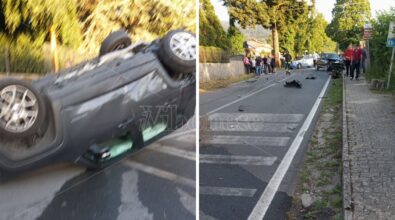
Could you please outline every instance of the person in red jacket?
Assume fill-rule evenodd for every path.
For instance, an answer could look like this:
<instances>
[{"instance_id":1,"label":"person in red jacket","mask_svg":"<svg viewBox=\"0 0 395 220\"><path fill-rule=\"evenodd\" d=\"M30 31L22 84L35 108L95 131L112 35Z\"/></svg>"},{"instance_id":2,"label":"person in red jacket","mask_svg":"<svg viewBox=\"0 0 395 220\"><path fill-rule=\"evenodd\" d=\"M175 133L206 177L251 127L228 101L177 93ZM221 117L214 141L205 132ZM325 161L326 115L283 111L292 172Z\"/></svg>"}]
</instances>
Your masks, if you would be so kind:
<instances>
[{"instance_id":1,"label":"person in red jacket","mask_svg":"<svg viewBox=\"0 0 395 220\"><path fill-rule=\"evenodd\" d=\"M351 43L345 51L344 54L346 70L346 76L348 77L351 73L351 64L353 56L353 50L352 45Z\"/></svg>"},{"instance_id":2,"label":"person in red jacket","mask_svg":"<svg viewBox=\"0 0 395 220\"><path fill-rule=\"evenodd\" d=\"M362 48L361 50L359 43L353 51L352 66L351 77L351 81L354 77L354 70L356 70L356 73L355 78L357 81L360 74L360 68L362 57Z\"/></svg>"}]
</instances>

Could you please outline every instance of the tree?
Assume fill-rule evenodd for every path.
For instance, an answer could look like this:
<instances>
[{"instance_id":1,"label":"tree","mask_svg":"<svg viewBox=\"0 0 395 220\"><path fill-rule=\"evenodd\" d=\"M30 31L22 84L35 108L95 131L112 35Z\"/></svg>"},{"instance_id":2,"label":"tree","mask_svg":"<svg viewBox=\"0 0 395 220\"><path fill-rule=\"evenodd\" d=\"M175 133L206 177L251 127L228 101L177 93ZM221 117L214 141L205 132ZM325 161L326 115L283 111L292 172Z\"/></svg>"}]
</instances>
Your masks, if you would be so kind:
<instances>
[{"instance_id":1,"label":"tree","mask_svg":"<svg viewBox=\"0 0 395 220\"><path fill-rule=\"evenodd\" d=\"M371 15L370 12L370 5L369 0L336 0L335 6L332 11L332 16L333 18L326 30L326 32L334 41L338 42L341 50L345 50L350 43L357 43L361 40L362 36L363 25L370 20Z\"/></svg>"},{"instance_id":2,"label":"tree","mask_svg":"<svg viewBox=\"0 0 395 220\"><path fill-rule=\"evenodd\" d=\"M260 25L265 28L270 28L272 31L274 53L277 65L280 65L279 54L279 32L284 30L293 25L300 15L305 13L311 9L305 1L295 0L263 0L258 2L254 0L224 0L224 4L228 7L229 15L237 20L237 21L243 28L250 27L254 28L256 25Z\"/></svg>"},{"instance_id":3,"label":"tree","mask_svg":"<svg viewBox=\"0 0 395 220\"><path fill-rule=\"evenodd\" d=\"M110 0L102 1L96 5L94 0L84 0L90 4L92 9L87 12L81 14L83 22L84 38L83 47L90 52L97 52L98 47L107 35L113 31L123 28L132 35L132 41L137 41L142 40L147 41L152 40L167 33L171 29L185 28L195 33L195 5L194 1L176 0L161 1L143 0L112 1Z\"/></svg>"},{"instance_id":4,"label":"tree","mask_svg":"<svg viewBox=\"0 0 395 220\"><path fill-rule=\"evenodd\" d=\"M209 0L201 0L201 6L199 10L199 22L200 40L199 44L203 46L214 46L219 47L226 50L231 46L226 33L222 27L220 22L218 18L215 13L214 9Z\"/></svg>"},{"instance_id":5,"label":"tree","mask_svg":"<svg viewBox=\"0 0 395 220\"><path fill-rule=\"evenodd\" d=\"M45 38L49 36L53 50L54 64L54 70L57 71L59 67L58 64L56 50L56 41L59 39L62 43L73 47L77 47L81 41L80 26L76 11L76 5L74 1L42 0L2 0L2 7L5 20L3 29L12 40L22 32L27 32L34 36L35 41L42 43Z\"/></svg>"},{"instance_id":6,"label":"tree","mask_svg":"<svg viewBox=\"0 0 395 220\"><path fill-rule=\"evenodd\" d=\"M233 23L233 26L232 23L229 27L228 32L228 36L230 43L230 45L231 53L236 55L237 54L242 54L244 53L244 49L243 44L245 40L244 36Z\"/></svg>"}]
</instances>

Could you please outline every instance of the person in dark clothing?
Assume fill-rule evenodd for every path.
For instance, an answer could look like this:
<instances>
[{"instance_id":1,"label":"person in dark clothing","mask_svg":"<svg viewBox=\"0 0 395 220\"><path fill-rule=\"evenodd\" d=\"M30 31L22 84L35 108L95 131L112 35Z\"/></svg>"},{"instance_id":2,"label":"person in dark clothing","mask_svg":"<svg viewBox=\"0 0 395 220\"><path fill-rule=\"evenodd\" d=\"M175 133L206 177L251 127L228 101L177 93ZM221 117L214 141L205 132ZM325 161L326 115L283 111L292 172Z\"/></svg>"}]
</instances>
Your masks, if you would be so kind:
<instances>
[{"instance_id":1,"label":"person in dark clothing","mask_svg":"<svg viewBox=\"0 0 395 220\"><path fill-rule=\"evenodd\" d=\"M352 65L353 67L351 73L351 81L354 77L354 71L356 71L355 79L358 80L358 78L360 74L360 68L362 57L362 48L361 50L360 45L356 45L358 46L353 50L353 56Z\"/></svg>"},{"instance_id":2,"label":"person in dark clothing","mask_svg":"<svg viewBox=\"0 0 395 220\"><path fill-rule=\"evenodd\" d=\"M266 54L263 59L263 71L265 74L269 73L268 62L268 57L267 59Z\"/></svg>"},{"instance_id":3,"label":"person in dark clothing","mask_svg":"<svg viewBox=\"0 0 395 220\"><path fill-rule=\"evenodd\" d=\"M273 54L270 60L271 73L275 73L275 69L276 65L275 57Z\"/></svg>"},{"instance_id":4,"label":"person in dark clothing","mask_svg":"<svg viewBox=\"0 0 395 220\"><path fill-rule=\"evenodd\" d=\"M290 67L292 59L292 57L287 50L285 55L284 56L285 60L286 64L285 62L285 67L286 73L288 73L289 75L290 71Z\"/></svg>"}]
</instances>

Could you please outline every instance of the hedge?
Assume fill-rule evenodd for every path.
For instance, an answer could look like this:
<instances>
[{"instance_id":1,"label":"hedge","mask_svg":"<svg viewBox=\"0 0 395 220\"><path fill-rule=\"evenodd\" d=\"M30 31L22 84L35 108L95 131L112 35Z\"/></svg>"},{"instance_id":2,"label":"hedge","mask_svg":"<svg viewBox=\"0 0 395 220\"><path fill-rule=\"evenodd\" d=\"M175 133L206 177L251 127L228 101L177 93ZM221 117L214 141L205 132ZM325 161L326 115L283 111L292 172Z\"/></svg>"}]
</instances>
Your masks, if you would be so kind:
<instances>
[{"instance_id":1,"label":"hedge","mask_svg":"<svg viewBox=\"0 0 395 220\"><path fill-rule=\"evenodd\" d=\"M229 52L225 51L222 49L218 47L206 46L199 46L199 58L200 62L205 63L203 62L210 63L228 63L229 61L229 56L230 56Z\"/></svg>"}]
</instances>

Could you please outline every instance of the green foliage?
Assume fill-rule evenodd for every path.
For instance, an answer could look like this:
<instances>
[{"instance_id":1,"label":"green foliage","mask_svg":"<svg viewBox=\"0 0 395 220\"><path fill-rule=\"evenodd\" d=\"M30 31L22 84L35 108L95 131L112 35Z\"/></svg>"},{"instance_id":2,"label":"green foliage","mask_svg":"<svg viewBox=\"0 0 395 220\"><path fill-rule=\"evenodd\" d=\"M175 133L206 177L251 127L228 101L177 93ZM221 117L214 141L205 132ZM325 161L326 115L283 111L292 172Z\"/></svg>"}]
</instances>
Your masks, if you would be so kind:
<instances>
[{"instance_id":1,"label":"green foliage","mask_svg":"<svg viewBox=\"0 0 395 220\"><path fill-rule=\"evenodd\" d=\"M373 30L374 30L372 38L369 42L370 48L369 47L371 62L370 67L366 75L369 80L373 78L386 79L389 69L392 48L386 47L386 42L389 28L389 24L391 21L395 21L395 8L393 7L388 10L380 12L377 17L377 19L372 22ZM391 83L393 88L395 85L395 78Z\"/></svg>"},{"instance_id":2,"label":"green foliage","mask_svg":"<svg viewBox=\"0 0 395 220\"><path fill-rule=\"evenodd\" d=\"M225 63L229 62L229 54L221 48L217 47L207 46L199 46L199 60L200 62L215 63Z\"/></svg>"},{"instance_id":3,"label":"green foliage","mask_svg":"<svg viewBox=\"0 0 395 220\"><path fill-rule=\"evenodd\" d=\"M209 0L201 0L201 6L199 10L199 17L200 21L199 22L200 40L199 44L203 46L212 46L219 47L226 50L231 47L228 37L215 13L214 9Z\"/></svg>"},{"instance_id":4,"label":"green foliage","mask_svg":"<svg viewBox=\"0 0 395 220\"><path fill-rule=\"evenodd\" d=\"M339 48L342 50L346 49L350 43L357 43L361 40L362 36L363 25L370 20L371 15L370 12L370 5L369 0L337 0L334 8L332 11L333 18L326 30L327 34L335 41L339 43Z\"/></svg>"},{"instance_id":5,"label":"green foliage","mask_svg":"<svg viewBox=\"0 0 395 220\"><path fill-rule=\"evenodd\" d=\"M235 55L244 54L245 48L244 50L243 44L245 40L244 36L234 25L230 25L228 31L228 38L230 42L230 48L231 54Z\"/></svg>"}]
</instances>

